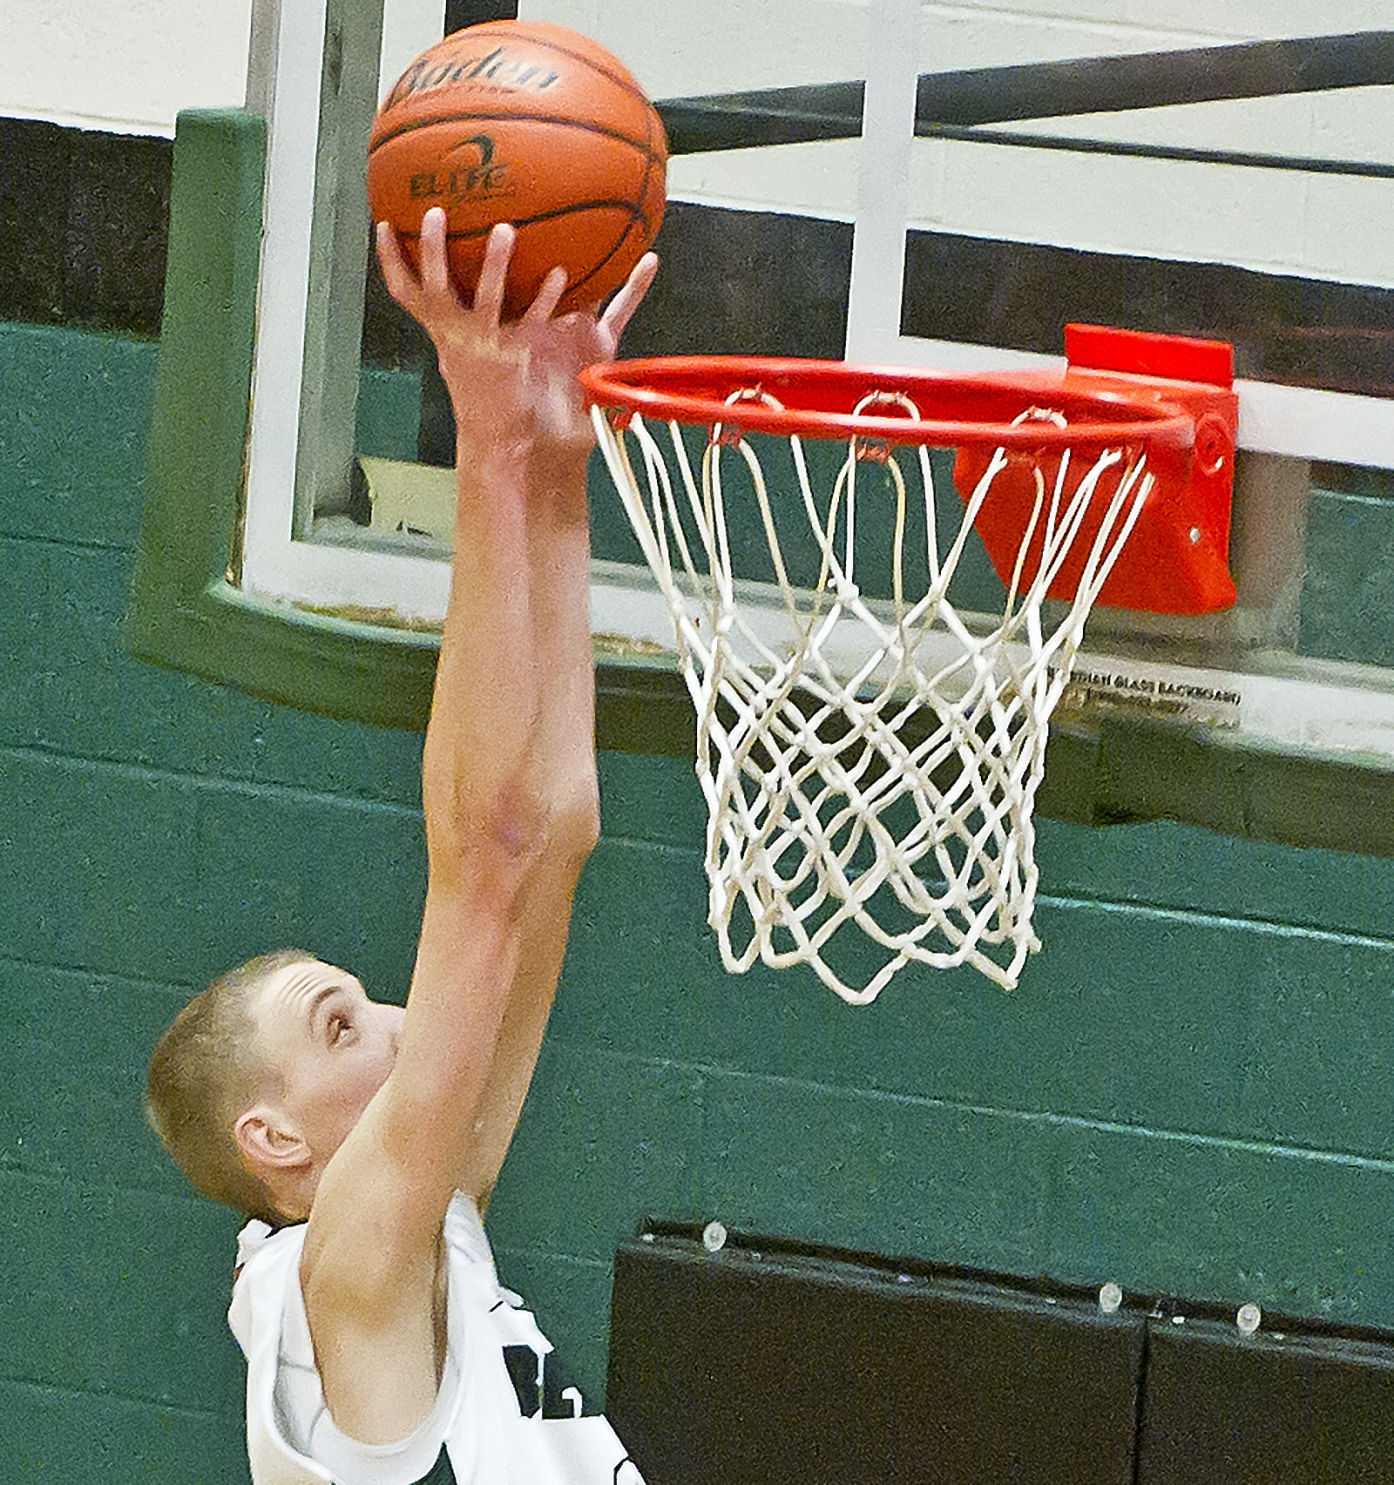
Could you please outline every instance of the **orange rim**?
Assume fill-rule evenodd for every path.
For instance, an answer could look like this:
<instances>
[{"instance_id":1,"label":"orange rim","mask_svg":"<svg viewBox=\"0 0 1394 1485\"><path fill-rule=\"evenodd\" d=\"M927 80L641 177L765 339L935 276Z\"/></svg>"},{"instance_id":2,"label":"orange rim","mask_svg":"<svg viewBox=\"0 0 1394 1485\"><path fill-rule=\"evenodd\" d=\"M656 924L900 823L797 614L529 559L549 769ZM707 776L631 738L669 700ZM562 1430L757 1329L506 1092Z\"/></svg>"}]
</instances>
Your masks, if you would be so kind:
<instances>
[{"instance_id":1,"label":"orange rim","mask_svg":"<svg viewBox=\"0 0 1394 1485\"><path fill-rule=\"evenodd\" d=\"M1166 401L1132 399L1122 390L1083 390L1076 386L1024 388L1009 375L965 374L920 369L858 366L826 360L737 356L681 356L625 360L588 367L580 377L590 401L623 417L635 413L658 420L804 438L876 440L896 444L951 448L974 446L1039 449L1149 445L1188 449L1194 441L1194 418ZM915 404L920 416L854 413L855 406L868 396L903 396ZM1034 418L1018 425L1013 419L1036 408L1063 416L1064 426ZM775 398L778 408L760 397Z\"/></svg>"}]
</instances>

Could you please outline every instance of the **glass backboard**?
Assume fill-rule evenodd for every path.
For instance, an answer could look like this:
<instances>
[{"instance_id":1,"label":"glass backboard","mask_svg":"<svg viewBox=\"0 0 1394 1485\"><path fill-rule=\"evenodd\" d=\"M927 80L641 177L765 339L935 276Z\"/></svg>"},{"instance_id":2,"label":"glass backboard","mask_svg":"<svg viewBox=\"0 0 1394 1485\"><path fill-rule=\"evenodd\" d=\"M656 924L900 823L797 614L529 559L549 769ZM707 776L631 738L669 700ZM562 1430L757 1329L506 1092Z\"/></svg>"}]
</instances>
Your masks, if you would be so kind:
<instances>
[{"instance_id":1,"label":"glass backboard","mask_svg":"<svg viewBox=\"0 0 1394 1485\"><path fill-rule=\"evenodd\" d=\"M1235 611L1202 620L1166 620L1115 610L1097 611L1069 702L1086 716L1107 710L1192 722L1321 752L1394 753L1394 590L1394 52L1394 32L1356 29L1383 18L1375 4L1342 9L1340 32L1261 2L1230 6L1022 4L1009 9L884 0L868 7L828 6L788 13L779 54L790 74L772 87L759 59L734 60L717 35L742 21L710 14L653 66L675 141L674 195L718 212L746 211L748 242L769 244L764 264L728 260L711 285L714 331L741 342L680 347L828 354L819 307L847 282L846 356L853 361L972 369L1058 363L1066 323L1084 322L1222 340L1233 344L1241 405L1231 563L1240 593ZM673 98L673 69L707 52L728 60L727 96ZM808 306L809 343L798 346L796 306L770 316L760 274L790 279ZM745 290L753 328L784 343L751 344L726 307ZM851 248L831 223L853 221Z\"/></svg>"},{"instance_id":2,"label":"glass backboard","mask_svg":"<svg viewBox=\"0 0 1394 1485\"><path fill-rule=\"evenodd\" d=\"M1070 702L1085 716L1114 711L1200 724L1274 744L1389 758L1394 750L1394 42L1376 0L1341 7L1340 28L1264 0L1230 4L1025 0L1011 8L896 0L782 0L754 9L725 0L657 12L635 0L523 0L521 17L569 24L614 49L661 105L673 149L660 281L630 333L628 354L747 352L972 369L1057 362L1066 323L1084 322L1226 340L1234 345L1241 407L1231 561L1240 596L1236 610L1196 621L1097 610ZM443 610L445 583L440 511L450 509L448 412L422 342L385 302L369 266L366 299L334 333L362 338L363 366L336 403L311 353L257 359L299 367L292 385L262 386L255 400L244 582L290 601L429 622ZM380 32L331 3L281 9L278 56L286 57L291 20L321 84L317 110L290 88L274 105L267 264L291 237L301 244L282 277L263 277L263 335L332 318L344 276L363 275L362 218L353 215L355 129L365 135L373 98L444 28L439 4L388 3ZM619 647L664 646L666 625L617 506L597 483L595 629ZM258 492L290 458L302 470L293 513ZM298 165L277 179L276 145L299 128Z\"/></svg>"}]
</instances>

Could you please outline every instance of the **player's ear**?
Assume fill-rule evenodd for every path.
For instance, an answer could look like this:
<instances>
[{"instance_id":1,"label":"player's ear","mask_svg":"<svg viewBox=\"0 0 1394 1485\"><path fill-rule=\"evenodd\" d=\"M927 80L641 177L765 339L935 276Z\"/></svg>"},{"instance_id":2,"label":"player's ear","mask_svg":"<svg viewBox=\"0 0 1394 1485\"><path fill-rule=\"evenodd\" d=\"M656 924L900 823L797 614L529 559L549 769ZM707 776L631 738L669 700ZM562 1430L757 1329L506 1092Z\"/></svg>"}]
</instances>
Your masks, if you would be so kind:
<instances>
[{"instance_id":1,"label":"player's ear","mask_svg":"<svg viewBox=\"0 0 1394 1485\"><path fill-rule=\"evenodd\" d=\"M274 1108L261 1104L252 1107L239 1116L234 1125L234 1136L243 1157L255 1172L281 1171L308 1164L311 1158L310 1151L299 1131Z\"/></svg>"}]
</instances>

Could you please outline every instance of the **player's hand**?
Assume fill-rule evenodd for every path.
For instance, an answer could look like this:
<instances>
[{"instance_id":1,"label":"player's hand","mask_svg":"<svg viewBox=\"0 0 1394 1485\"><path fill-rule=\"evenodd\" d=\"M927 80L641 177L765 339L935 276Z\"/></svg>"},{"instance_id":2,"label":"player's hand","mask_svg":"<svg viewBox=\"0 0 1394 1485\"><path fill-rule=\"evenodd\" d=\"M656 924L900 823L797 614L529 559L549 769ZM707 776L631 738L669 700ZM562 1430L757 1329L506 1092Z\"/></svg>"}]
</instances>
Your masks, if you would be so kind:
<instances>
[{"instance_id":1,"label":"player's hand","mask_svg":"<svg viewBox=\"0 0 1394 1485\"><path fill-rule=\"evenodd\" d=\"M512 226L499 226L490 234L472 303L464 305L449 276L444 212L434 207L424 218L420 234L419 271L413 274L389 225L378 225L378 250L385 281L394 298L421 324L435 343L462 437L479 453L491 448L519 454L541 443L560 449L587 450L594 439L578 377L584 366L613 357L623 331L653 281L658 259L647 253L603 312L579 311L558 316L554 313L566 286L564 272L554 268L524 316L512 323L501 323L505 282L516 235Z\"/></svg>"}]
</instances>

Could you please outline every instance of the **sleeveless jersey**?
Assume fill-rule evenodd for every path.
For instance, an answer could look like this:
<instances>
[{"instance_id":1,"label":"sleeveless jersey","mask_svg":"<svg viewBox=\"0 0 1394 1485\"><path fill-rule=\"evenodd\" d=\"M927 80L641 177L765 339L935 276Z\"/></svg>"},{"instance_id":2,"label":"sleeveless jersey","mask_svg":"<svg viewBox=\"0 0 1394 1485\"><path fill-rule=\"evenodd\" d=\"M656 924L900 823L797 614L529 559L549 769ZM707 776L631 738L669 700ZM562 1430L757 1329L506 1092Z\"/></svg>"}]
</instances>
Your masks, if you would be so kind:
<instances>
[{"instance_id":1,"label":"sleeveless jersey","mask_svg":"<svg viewBox=\"0 0 1394 1485\"><path fill-rule=\"evenodd\" d=\"M247 1440L254 1485L565 1485L644 1485L605 1417L587 1413L583 1398L559 1373L553 1349L518 1296L500 1286L482 1224L472 1201L457 1193L444 1220L447 1260L447 1350L436 1402L426 1420L410 1436L390 1445L364 1445L338 1430L324 1405L298 1274L306 1227L302 1224L275 1231L254 1220L243 1229L229 1322L247 1360Z\"/></svg>"}]
</instances>

